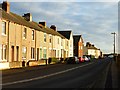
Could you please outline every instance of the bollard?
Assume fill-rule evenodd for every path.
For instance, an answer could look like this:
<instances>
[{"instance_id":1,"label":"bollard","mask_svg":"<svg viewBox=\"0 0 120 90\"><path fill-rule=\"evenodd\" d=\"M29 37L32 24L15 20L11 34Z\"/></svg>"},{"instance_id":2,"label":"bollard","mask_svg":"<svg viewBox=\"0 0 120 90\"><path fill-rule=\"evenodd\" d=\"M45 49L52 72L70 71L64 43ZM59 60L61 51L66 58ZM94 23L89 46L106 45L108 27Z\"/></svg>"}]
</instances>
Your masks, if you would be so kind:
<instances>
[{"instance_id":1,"label":"bollard","mask_svg":"<svg viewBox=\"0 0 120 90\"><path fill-rule=\"evenodd\" d=\"M22 67L25 67L25 61L22 61Z\"/></svg>"},{"instance_id":2,"label":"bollard","mask_svg":"<svg viewBox=\"0 0 120 90\"><path fill-rule=\"evenodd\" d=\"M46 63L46 67L47 65L47 59L45 59Z\"/></svg>"},{"instance_id":3,"label":"bollard","mask_svg":"<svg viewBox=\"0 0 120 90\"><path fill-rule=\"evenodd\" d=\"M49 58L48 60L48 64L50 64L52 60L52 58Z\"/></svg>"}]
</instances>

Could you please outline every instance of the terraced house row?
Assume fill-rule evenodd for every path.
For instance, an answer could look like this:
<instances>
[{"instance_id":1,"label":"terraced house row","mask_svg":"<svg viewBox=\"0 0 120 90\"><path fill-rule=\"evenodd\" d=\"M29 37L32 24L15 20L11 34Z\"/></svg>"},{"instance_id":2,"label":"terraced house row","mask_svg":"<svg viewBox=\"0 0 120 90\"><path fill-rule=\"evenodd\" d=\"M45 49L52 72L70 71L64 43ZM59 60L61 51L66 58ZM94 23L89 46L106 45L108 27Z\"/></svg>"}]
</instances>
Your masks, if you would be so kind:
<instances>
[{"instance_id":1,"label":"terraced house row","mask_svg":"<svg viewBox=\"0 0 120 90\"><path fill-rule=\"evenodd\" d=\"M18 15L14 13L10 12L10 5L8 2L4 1L1 5L0 12L0 24L2 28L0 28L0 69L7 68L11 68L22 67L22 63L24 60L26 64L29 61L34 62L31 64L36 64L38 65L44 63L45 59L52 58L56 58L60 59L61 58L72 57L73 55L73 36L72 31L58 31L56 26L55 25L51 25L51 27L47 27L46 24L46 22L41 22L37 23L33 21L32 20L32 15L29 13L27 13L22 16ZM66 36L62 35L62 33L66 33Z\"/></svg>"},{"instance_id":2,"label":"terraced house row","mask_svg":"<svg viewBox=\"0 0 120 90\"><path fill-rule=\"evenodd\" d=\"M48 59L51 58L54 60L57 59L57 60L64 59L68 57L72 57L74 56L81 57L84 55L91 55L97 58L102 55L101 52L101 50L92 45L88 45L91 47L85 46L84 45L84 41L82 37L82 35L73 35L72 31L71 30L63 31L59 31L55 25L52 25L49 27L46 26L46 22L40 22L38 23L33 21L32 19L32 15L31 13L27 13L22 16L16 14L12 12L10 12L10 3L6 1L5 1L1 4L0 5L0 69L18 68L20 67L29 65L29 66L45 64L48 62Z\"/></svg>"}]
</instances>

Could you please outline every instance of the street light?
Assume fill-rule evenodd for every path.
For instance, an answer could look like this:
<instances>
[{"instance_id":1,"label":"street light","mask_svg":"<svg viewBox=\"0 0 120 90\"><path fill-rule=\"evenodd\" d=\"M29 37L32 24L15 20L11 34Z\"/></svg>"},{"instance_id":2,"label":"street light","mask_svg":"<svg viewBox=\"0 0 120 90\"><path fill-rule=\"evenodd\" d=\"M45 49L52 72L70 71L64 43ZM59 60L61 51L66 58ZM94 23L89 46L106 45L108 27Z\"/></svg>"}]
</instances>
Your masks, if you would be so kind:
<instances>
[{"instance_id":1,"label":"street light","mask_svg":"<svg viewBox=\"0 0 120 90\"><path fill-rule=\"evenodd\" d=\"M114 45L113 43L114 47L114 60L115 58L115 34L117 33L113 32L115 33L110 33L114 35Z\"/></svg>"}]
</instances>

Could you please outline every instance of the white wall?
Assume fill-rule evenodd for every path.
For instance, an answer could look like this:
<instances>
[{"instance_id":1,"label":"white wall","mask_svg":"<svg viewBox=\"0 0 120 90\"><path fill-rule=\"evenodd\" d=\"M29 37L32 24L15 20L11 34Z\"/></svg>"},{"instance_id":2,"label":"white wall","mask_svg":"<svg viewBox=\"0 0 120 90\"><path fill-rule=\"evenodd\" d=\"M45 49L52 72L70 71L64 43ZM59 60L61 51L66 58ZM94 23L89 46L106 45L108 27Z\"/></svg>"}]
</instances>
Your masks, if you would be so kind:
<instances>
[{"instance_id":1,"label":"white wall","mask_svg":"<svg viewBox=\"0 0 120 90\"><path fill-rule=\"evenodd\" d=\"M72 32L70 37L69 44L69 48L68 57L73 57L73 35Z\"/></svg>"}]
</instances>

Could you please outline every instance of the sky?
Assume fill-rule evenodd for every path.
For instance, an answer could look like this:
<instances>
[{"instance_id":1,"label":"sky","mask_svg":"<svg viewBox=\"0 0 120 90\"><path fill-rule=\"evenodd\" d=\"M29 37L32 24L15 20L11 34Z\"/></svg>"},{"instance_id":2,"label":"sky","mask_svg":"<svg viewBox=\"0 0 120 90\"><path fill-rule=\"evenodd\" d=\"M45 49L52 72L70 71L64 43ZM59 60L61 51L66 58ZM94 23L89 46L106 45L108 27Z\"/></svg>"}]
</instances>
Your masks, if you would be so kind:
<instances>
[{"instance_id":1,"label":"sky","mask_svg":"<svg viewBox=\"0 0 120 90\"><path fill-rule=\"evenodd\" d=\"M90 0L92 1L84 0L50 0L27 0L11 0L10 5L10 11L18 14L22 16L24 14L29 12L31 13L33 17L33 21L37 22L42 21L46 21L48 27L49 27L53 24L56 25L58 31L68 30L72 30L73 35L82 35L84 41L84 45L86 45L86 42L90 42L96 46L98 48L104 53L113 53L113 35L110 33L115 32L116 32L116 48L118 48L118 6L118 0ZM118 49L115 51L118 52Z\"/></svg>"}]
</instances>

